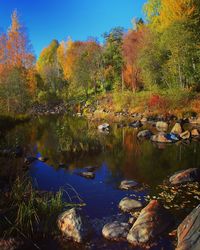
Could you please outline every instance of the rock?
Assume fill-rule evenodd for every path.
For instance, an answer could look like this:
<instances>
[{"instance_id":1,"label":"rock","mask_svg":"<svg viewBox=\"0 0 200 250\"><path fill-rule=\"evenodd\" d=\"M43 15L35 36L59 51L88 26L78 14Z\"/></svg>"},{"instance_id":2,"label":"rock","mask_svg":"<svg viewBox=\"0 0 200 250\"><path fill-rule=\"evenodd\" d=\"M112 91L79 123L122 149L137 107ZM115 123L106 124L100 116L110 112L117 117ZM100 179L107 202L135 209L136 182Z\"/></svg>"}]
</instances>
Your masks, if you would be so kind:
<instances>
[{"instance_id":1,"label":"rock","mask_svg":"<svg viewBox=\"0 0 200 250\"><path fill-rule=\"evenodd\" d=\"M130 123L129 122L129 126L134 128L138 128L142 126L143 126L141 122L142 121L135 121Z\"/></svg>"},{"instance_id":2,"label":"rock","mask_svg":"<svg viewBox=\"0 0 200 250\"><path fill-rule=\"evenodd\" d=\"M191 124L195 124L199 125L200 123L200 117L196 117L194 118L190 118L189 121Z\"/></svg>"},{"instance_id":3,"label":"rock","mask_svg":"<svg viewBox=\"0 0 200 250\"><path fill-rule=\"evenodd\" d=\"M190 132L188 130L180 134L180 137L184 140L190 139Z\"/></svg>"},{"instance_id":4,"label":"rock","mask_svg":"<svg viewBox=\"0 0 200 250\"><path fill-rule=\"evenodd\" d=\"M125 240L127 236L130 229L130 225L127 223L120 222L116 221L109 223L104 226L102 230L102 232L103 236L107 239L116 241Z\"/></svg>"},{"instance_id":5,"label":"rock","mask_svg":"<svg viewBox=\"0 0 200 250\"><path fill-rule=\"evenodd\" d=\"M176 173L172 176L171 176L169 180L172 185L183 184L181 183L190 182L198 181L200 178L200 170L197 168L188 168L190 169L180 171Z\"/></svg>"},{"instance_id":6,"label":"rock","mask_svg":"<svg viewBox=\"0 0 200 250\"><path fill-rule=\"evenodd\" d=\"M126 197L122 199L119 204L119 208L124 212L130 212L134 210L139 209L143 207L143 204L139 201Z\"/></svg>"},{"instance_id":7,"label":"rock","mask_svg":"<svg viewBox=\"0 0 200 250\"><path fill-rule=\"evenodd\" d=\"M193 129L191 132L191 136L194 137L199 137L200 135L199 131L197 129Z\"/></svg>"},{"instance_id":8,"label":"rock","mask_svg":"<svg viewBox=\"0 0 200 250\"><path fill-rule=\"evenodd\" d=\"M127 190L132 189L138 186L138 183L132 180L125 180L123 181L122 181L119 188L125 190Z\"/></svg>"},{"instance_id":9,"label":"rock","mask_svg":"<svg viewBox=\"0 0 200 250\"><path fill-rule=\"evenodd\" d=\"M58 217L58 222L57 220L58 227L61 231L65 237L76 242L80 243L84 241L88 236L90 232L90 226L87 220L83 214L81 209L75 208L73 208L64 212Z\"/></svg>"},{"instance_id":10,"label":"rock","mask_svg":"<svg viewBox=\"0 0 200 250\"><path fill-rule=\"evenodd\" d=\"M200 205L192 211L184 220L179 226L177 232L178 240L178 244L176 250L199 250L200 248Z\"/></svg>"},{"instance_id":11,"label":"rock","mask_svg":"<svg viewBox=\"0 0 200 250\"><path fill-rule=\"evenodd\" d=\"M152 240L156 240L156 238L166 231L171 224L172 220L166 209L165 209L161 206L157 200L152 200L141 212L135 223L133 225L128 234L127 238L128 242L134 245L135 246L137 246L150 243Z\"/></svg>"},{"instance_id":12,"label":"rock","mask_svg":"<svg viewBox=\"0 0 200 250\"><path fill-rule=\"evenodd\" d=\"M110 126L108 123L105 123L100 125L99 124L98 129L104 131L105 130L109 130Z\"/></svg>"},{"instance_id":13,"label":"rock","mask_svg":"<svg viewBox=\"0 0 200 250\"><path fill-rule=\"evenodd\" d=\"M36 157L28 156L30 157L25 157L24 162L26 165L30 165L32 163L36 160L38 159Z\"/></svg>"},{"instance_id":14,"label":"rock","mask_svg":"<svg viewBox=\"0 0 200 250\"><path fill-rule=\"evenodd\" d=\"M147 118L145 117L144 116L141 120L142 123L146 123L147 122Z\"/></svg>"},{"instance_id":15,"label":"rock","mask_svg":"<svg viewBox=\"0 0 200 250\"><path fill-rule=\"evenodd\" d=\"M138 138L148 138L146 139L151 138L152 134L153 135L151 131L149 130L142 130L144 131L140 131L137 135Z\"/></svg>"},{"instance_id":16,"label":"rock","mask_svg":"<svg viewBox=\"0 0 200 250\"><path fill-rule=\"evenodd\" d=\"M171 133L180 135L183 131L182 130L181 124L180 123L176 123L173 128L172 127Z\"/></svg>"},{"instance_id":17,"label":"rock","mask_svg":"<svg viewBox=\"0 0 200 250\"><path fill-rule=\"evenodd\" d=\"M94 179L95 177L95 173L91 172L82 172L77 174L80 176L88 179Z\"/></svg>"},{"instance_id":18,"label":"rock","mask_svg":"<svg viewBox=\"0 0 200 250\"><path fill-rule=\"evenodd\" d=\"M160 143L170 143L174 142L170 139L167 139L167 134L163 132L158 133L157 135L153 135L151 138L152 143L153 142Z\"/></svg>"},{"instance_id":19,"label":"rock","mask_svg":"<svg viewBox=\"0 0 200 250\"><path fill-rule=\"evenodd\" d=\"M158 131L162 132L166 132L168 129L168 124L167 123L162 121L158 121L156 124L156 127Z\"/></svg>"},{"instance_id":20,"label":"rock","mask_svg":"<svg viewBox=\"0 0 200 250\"><path fill-rule=\"evenodd\" d=\"M39 161L44 162L48 161L48 158L47 157L43 157L41 156L37 158Z\"/></svg>"}]
</instances>

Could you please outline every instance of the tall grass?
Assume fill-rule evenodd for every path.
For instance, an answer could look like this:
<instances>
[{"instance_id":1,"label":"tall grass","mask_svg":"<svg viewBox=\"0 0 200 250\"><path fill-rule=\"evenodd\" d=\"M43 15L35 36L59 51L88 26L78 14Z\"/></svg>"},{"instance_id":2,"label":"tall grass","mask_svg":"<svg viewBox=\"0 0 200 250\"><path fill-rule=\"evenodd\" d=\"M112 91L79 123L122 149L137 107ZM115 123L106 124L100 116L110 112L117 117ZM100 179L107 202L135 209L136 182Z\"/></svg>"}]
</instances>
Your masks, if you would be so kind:
<instances>
[{"instance_id":1,"label":"tall grass","mask_svg":"<svg viewBox=\"0 0 200 250\"><path fill-rule=\"evenodd\" d=\"M3 215L3 219L4 235L0 236L20 236L24 235L29 238L36 237L39 235L44 237L48 235L57 233L57 227L56 223L58 215L65 209L79 204L74 204L66 202L63 202L63 196L64 190L60 190L60 191L56 193L40 192L34 189L31 182L30 178L20 178L18 177L13 185L8 197L4 197L4 205L7 209Z\"/></svg>"}]
</instances>

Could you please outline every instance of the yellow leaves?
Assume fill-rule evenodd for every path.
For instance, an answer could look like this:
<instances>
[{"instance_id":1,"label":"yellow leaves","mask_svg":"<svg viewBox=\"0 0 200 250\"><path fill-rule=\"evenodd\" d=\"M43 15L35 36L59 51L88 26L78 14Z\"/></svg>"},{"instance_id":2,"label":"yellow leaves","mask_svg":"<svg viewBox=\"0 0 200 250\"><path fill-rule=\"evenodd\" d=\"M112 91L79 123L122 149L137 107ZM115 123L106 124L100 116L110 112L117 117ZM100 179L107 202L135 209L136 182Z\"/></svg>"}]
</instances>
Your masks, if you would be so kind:
<instances>
[{"instance_id":1,"label":"yellow leaves","mask_svg":"<svg viewBox=\"0 0 200 250\"><path fill-rule=\"evenodd\" d=\"M195 10L195 7L192 0L162 0L161 8L160 13L159 20L160 18L160 30L162 30L166 28L174 22L179 21L185 21L189 18L191 17Z\"/></svg>"}]
</instances>

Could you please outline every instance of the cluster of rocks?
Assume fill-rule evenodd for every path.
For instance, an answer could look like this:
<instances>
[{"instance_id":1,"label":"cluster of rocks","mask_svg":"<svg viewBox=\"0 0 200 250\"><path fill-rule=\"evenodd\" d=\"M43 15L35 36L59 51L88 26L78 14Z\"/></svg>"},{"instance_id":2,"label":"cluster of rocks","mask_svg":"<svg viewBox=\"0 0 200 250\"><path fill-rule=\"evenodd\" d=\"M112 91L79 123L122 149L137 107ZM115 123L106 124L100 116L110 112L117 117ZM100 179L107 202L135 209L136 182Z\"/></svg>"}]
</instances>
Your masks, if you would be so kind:
<instances>
[{"instance_id":1,"label":"cluster of rocks","mask_svg":"<svg viewBox=\"0 0 200 250\"><path fill-rule=\"evenodd\" d=\"M174 225L174 221L173 217L167 209L157 200L153 199L147 204L137 200L125 196L119 203L119 209L123 212L131 215L127 221L117 220L111 221L103 225L102 230L102 234L105 239L112 241L125 241L136 247L148 247L157 242L161 238L166 236L172 229ZM66 238L80 243L86 241L93 232L92 225L88 219L80 208L73 208L66 211L60 215L57 222L60 230ZM176 250L185 250L190 249L194 250L199 249L200 241L200 233L199 229L200 225L200 204L189 214L177 228L177 243ZM170 185L179 185L188 182L200 181L200 170L196 168L191 168L176 173L169 178ZM120 185L120 189L126 190L135 189L139 184L132 180L123 180ZM139 211L136 216L135 211Z\"/></svg>"},{"instance_id":2,"label":"cluster of rocks","mask_svg":"<svg viewBox=\"0 0 200 250\"><path fill-rule=\"evenodd\" d=\"M36 106L36 104L32 107L30 112L31 114L40 115L57 114L63 114L67 112L67 108L65 104L64 103L60 103L56 105L37 104Z\"/></svg>"}]
</instances>

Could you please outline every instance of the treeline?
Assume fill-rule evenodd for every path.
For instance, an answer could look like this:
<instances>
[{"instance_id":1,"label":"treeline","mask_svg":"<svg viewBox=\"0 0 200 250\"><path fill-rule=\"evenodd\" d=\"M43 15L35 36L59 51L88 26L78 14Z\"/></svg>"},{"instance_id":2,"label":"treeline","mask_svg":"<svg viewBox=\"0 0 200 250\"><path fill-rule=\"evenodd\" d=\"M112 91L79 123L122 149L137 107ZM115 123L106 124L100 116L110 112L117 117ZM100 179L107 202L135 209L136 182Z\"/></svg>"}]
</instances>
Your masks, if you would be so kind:
<instances>
[{"instance_id":1,"label":"treeline","mask_svg":"<svg viewBox=\"0 0 200 250\"><path fill-rule=\"evenodd\" d=\"M120 27L114 28L110 32L103 35L104 39L103 45L93 38L84 41L72 41L70 38L66 41L59 42L54 39L41 53L36 62L27 38L25 30L19 22L16 11L12 14L12 23L6 34L1 34L0 39L0 94L2 105L7 111L19 111L28 107L31 102L50 103L48 102L67 101L70 99L81 97L87 98L92 95L105 91L110 91L115 90L119 93L123 91L128 90L135 92L145 89L153 89L155 86L162 89L189 89L195 91L200 91L200 0L148 0L144 7L144 11L146 16L145 22L141 19L134 21L133 28L127 31Z\"/></svg>"}]
</instances>

